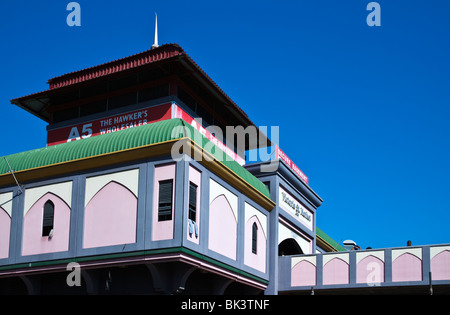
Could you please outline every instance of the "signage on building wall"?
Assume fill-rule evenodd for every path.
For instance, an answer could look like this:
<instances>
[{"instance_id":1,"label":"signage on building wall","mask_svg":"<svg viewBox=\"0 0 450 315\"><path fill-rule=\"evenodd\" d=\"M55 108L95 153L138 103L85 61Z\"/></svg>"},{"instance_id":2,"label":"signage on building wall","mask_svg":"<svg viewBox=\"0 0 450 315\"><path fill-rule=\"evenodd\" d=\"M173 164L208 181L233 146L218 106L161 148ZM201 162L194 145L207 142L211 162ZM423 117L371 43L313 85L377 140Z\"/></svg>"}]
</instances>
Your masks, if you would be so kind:
<instances>
[{"instance_id":1,"label":"signage on building wall","mask_svg":"<svg viewBox=\"0 0 450 315\"><path fill-rule=\"evenodd\" d=\"M236 153L213 135L209 131L196 121L188 114L182 109L178 106L174 104L174 118L180 118L184 120L195 128L209 140L226 154L241 165L245 165L245 160Z\"/></svg>"},{"instance_id":2,"label":"signage on building wall","mask_svg":"<svg viewBox=\"0 0 450 315\"><path fill-rule=\"evenodd\" d=\"M159 121L166 120L171 118L171 103L160 105L119 114L70 126L48 130L47 137L47 146L74 141L99 135L106 134L121 130L135 127Z\"/></svg>"},{"instance_id":3,"label":"signage on building wall","mask_svg":"<svg viewBox=\"0 0 450 315\"><path fill-rule=\"evenodd\" d=\"M276 155L275 159L280 159L284 161L288 166L291 170L293 170L295 174L297 174L307 185L309 181L308 177L292 162L292 161L277 145L276 147Z\"/></svg>"},{"instance_id":4,"label":"signage on building wall","mask_svg":"<svg viewBox=\"0 0 450 315\"><path fill-rule=\"evenodd\" d=\"M245 160L224 144L207 130L176 104L173 105L174 109L172 116L171 103L164 104L132 111L85 122L79 124L48 130L47 137L47 146L74 141L87 138L94 136L111 133L117 131L135 127L173 118L180 118L184 120L195 128L209 140L226 154L241 165L245 165Z\"/></svg>"},{"instance_id":5,"label":"signage on building wall","mask_svg":"<svg viewBox=\"0 0 450 315\"><path fill-rule=\"evenodd\" d=\"M298 220L311 230L313 230L313 213L305 208L300 202L284 189L279 185L279 206L284 210L288 212L294 216Z\"/></svg>"}]
</instances>

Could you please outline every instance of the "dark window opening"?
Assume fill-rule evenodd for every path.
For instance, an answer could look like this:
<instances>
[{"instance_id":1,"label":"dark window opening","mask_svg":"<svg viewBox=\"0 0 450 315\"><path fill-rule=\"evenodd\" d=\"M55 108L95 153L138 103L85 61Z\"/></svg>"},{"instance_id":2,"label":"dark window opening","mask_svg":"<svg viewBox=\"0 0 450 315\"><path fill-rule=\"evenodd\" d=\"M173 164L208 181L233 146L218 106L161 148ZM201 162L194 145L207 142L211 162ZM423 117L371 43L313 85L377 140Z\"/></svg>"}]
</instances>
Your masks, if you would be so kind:
<instances>
[{"instance_id":1,"label":"dark window opening","mask_svg":"<svg viewBox=\"0 0 450 315\"><path fill-rule=\"evenodd\" d=\"M207 124L205 125L214 125L215 123L214 118L210 112L202 106L190 95L184 90L180 87L178 85L177 93L177 97L194 112L199 117ZM225 129L221 129L224 131L225 133Z\"/></svg>"},{"instance_id":2,"label":"dark window opening","mask_svg":"<svg viewBox=\"0 0 450 315\"><path fill-rule=\"evenodd\" d=\"M54 220L54 205L52 201L48 200L45 204L44 206L43 215L43 219L42 236L49 236L51 231L53 230Z\"/></svg>"},{"instance_id":3,"label":"dark window opening","mask_svg":"<svg viewBox=\"0 0 450 315\"><path fill-rule=\"evenodd\" d=\"M137 75L139 76L138 81L139 83L143 83L156 80L161 78L165 76L165 69L161 69L165 66L162 66L162 68L159 67L150 69L149 70L144 72L141 72Z\"/></svg>"},{"instance_id":4,"label":"dark window opening","mask_svg":"<svg viewBox=\"0 0 450 315\"><path fill-rule=\"evenodd\" d=\"M57 111L53 113L53 123L74 119L79 117L79 107L73 107L69 108Z\"/></svg>"},{"instance_id":5,"label":"dark window opening","mask_svg":"<svg viewBox=\"0 0 450 315\"><path fill-rule=\"evenodd\" d=\"M188 218L194 222L196 222L197 201L197 186L191 182L190 181L189 190L189 209Z\"/></svg>"},{"instance_id":6,"label":"dark window opening","mask_svg":"<svg viewBox=\"0 0 450 315\"><path fill-rule=\"evenodd\" d=\"M212 115L204 108L201 106L197 104L197 110L196 112L199 117L201 117L204 122L208 125L212 125L214 124L214 120Z\"/></svg>"},{"instance_id":7,"label":"dark window opening","mask_svg":"<svg viewBox=\"0 0 450 315\"><path fill-rule=\"evenodd\" d=\"M114 91L125 88L137 85L137 75L135 74L127 77L122 77L109 81L109 91Z\"/></svg>"},{"instance_id":8,"label":"dark window opening","mask_svg":"<svg viewBox=\"0 0 450 315\"><path fill-rule=\"evenodd\" d=\"M253 254L257 254L257 238L258 228L256 223L253 223L252 228L252 252Z\"/></svg>"},{"instance_id":9,"label":"dark window opening","mask_svg":"<svg viewBox=\"0 0 450 315\"><path fill-rule=\"evenodd\" d=\"M106 107L107 103L106 99L86 104L80 106L80 117L81 117L93 114L104 112L106 111Z\"/></svg>"},{"instance_id":10,"label":"dark window opening","mask_svg":"<svg viewBox=\"0 0 450 315\"><path fill-rule=\"evenodd\" d=\"M107 93L108 89L108 83L106 82L102 82L95 85L90 85L80 88L80 98L86 98L94 96L101 94Z\"/></svg>"},{"instance_id":11,"label":"dark window opening","mask_svg":"<svg viewBox=\"0 0 450 315\"><path fill-rule=\"evenodd\" d=\"M80 90L76 89L70 91L59 94L53 95L50 96L50 105L53 106L71 102L78 100L80 96L78 91Z\"/></svg>"},{"instance_id":12,"label":"dark window opening","mask_svg":"<svg viewBox=\"0 0 450 315\"><path fill-rule=\"evenodd\" d=\"M143 102L156 99L167 96L169 96L169 87L168 83L163 85L157 86L146 89L141 90L137 93L139 93L138 100L139 102Z\"/></svg>"},{"instance_id":13,"label":"dark window opening","mask_svg":"<svg viewBox=\"0 0 450 315\"><path fill-rule=\"evenodd\" d=\"M115 97L111 97L108 102L108 109L110 110L118 108L136 104L137 102L137 92L132 92L134 93L130 93L121 95Z\"/></svg>"},{"instance_id":14,"label":"dark window opening","mask_svg":"<svg viewBox=\"0 0 450 315\"><path fill-rule=\"evenodd\" d=\"M194 98L193 98L186 92L180 87L178 85L177 94L178 98L194 112L196 112L196 102Z\"/></svg>"},{"instance_id":15,"label":"dark window opening","mask_svg":"<svg viewBox=\"0 0 450 315\"><path fill-rule=\"evenodd\" d=\"M158 212L158 221L165 221L172 220L172 207L173 185L173 180L172 179L159 182L159 189Z\"/></svg>"}]
</instances>

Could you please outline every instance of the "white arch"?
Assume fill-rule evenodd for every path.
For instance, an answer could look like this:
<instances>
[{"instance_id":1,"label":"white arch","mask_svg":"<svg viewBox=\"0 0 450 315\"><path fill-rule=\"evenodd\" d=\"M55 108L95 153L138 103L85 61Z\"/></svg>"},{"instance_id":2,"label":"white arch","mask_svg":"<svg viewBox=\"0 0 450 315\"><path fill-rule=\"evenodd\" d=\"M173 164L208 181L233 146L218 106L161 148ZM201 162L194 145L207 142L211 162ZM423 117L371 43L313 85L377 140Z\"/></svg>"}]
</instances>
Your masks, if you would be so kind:
<instances>
[{"instance_id":1,"label":"white arch","mask_svg":"<svg viewBox=\"0 0 450 315\"><path fill-rule=\"evenodd\" d=\"M278 235L278 245L283 241L290 238L294 239L300 247L304 254L311 254L312 249L311 242L304 238L300 235L293 231L283 224L279 222Z\"/></svg>"},{"instance_id":2,"label":"white arch","mask_svg":"<svg viewBox=\"0 0 450 315\"><path fill-rule=\"evenodd\" d=\"M45 194L50 193L57 196L61 199L71 208L72 194L72 181L48 185L39 186L34 188L26 189L25 194L24 217L27 213L36 202L42 198Z\"/></svg>"}]
</instances>

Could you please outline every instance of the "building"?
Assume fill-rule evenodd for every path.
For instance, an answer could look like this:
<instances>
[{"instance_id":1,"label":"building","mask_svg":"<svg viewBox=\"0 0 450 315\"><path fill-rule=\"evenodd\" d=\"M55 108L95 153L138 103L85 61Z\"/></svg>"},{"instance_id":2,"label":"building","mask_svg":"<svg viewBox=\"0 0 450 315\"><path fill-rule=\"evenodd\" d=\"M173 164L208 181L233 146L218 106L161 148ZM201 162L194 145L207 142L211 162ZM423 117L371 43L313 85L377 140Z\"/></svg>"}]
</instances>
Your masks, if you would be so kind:
<instances>
[{"instance_id":1,"label":"building","mask_svg":"<svg viewBox=\"0 0 450 315\"><path fill-rule=\"evenodd\" d=\"M47 147L6 156L0 163L0 294L7 294L284 294L347 289L373 288L365 273L357 273L357 265L367 257L376 257L389 270L379 287L430 286L426 271L437 270L437 284L446 289L450 281L450 245L432 247L379 250L374 254L346 250L316 227L317 210L323 200L308 184L308 179L277 145L273 161L248 163L243 151L274 145L251 120L177 44L166 44L138 54L50 79L48 90L17 98L11 102L47 122ZM420 257L419 268L416 261L407 255L401 265L412 263L416 269L397 278L396 265L387 259L411 253ZM68 277L72 270L80 270L81 282L74 285ZM218 130L227 130L228 125L236 132L218 135ZM239 133L238 126L255 132ZM399 285L395 281L406 281Z\"/></svg>"}]
</instances>

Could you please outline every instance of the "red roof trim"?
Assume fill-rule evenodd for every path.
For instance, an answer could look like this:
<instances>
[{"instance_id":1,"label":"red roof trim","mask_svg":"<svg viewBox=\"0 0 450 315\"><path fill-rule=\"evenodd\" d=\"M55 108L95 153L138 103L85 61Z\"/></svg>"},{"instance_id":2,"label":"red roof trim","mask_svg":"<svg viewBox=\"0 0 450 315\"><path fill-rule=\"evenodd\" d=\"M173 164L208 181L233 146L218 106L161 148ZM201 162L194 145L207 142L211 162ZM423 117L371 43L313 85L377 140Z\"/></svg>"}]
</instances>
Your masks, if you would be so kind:
<instances>
[{"instance_id":1,"label":"red roof trim","mask_svg":"<svg viewBox=\"0 0 450 315\"><path fill-rule=\"evenodd\" d=\"M53 89L71 85L119 72L142 66L148 64L180 55L185 53L177 44L168 44L147 51L110 62L70 73L55 77L46 82L50 84L49 89Z\"/></svg>"},{"instance_id":2,"label":"red roof trim","mask_svg":"<svg viewBox=\"0 0 450 315\"><path fill-rule=\"evenodd\" d=\"M76 71L52 78L47 81L49 85L49 89L44 91L39 92L13 99L10 103L18 105L22 101L43 95L57 89L66 87L83 82L127 70L135 68L163 60L178 56L184 56L205 79L229 102L231 106L237 109L240 113L249 123L253 125L246 113L233 101L229 97L184 51L178 44L166 44L156 48L152 49L133 55L113 61L81 70Z\"/></svg>"}]
</instances>

